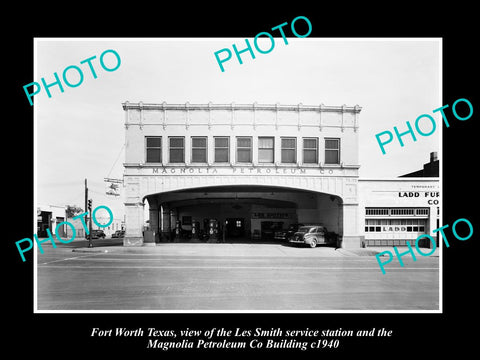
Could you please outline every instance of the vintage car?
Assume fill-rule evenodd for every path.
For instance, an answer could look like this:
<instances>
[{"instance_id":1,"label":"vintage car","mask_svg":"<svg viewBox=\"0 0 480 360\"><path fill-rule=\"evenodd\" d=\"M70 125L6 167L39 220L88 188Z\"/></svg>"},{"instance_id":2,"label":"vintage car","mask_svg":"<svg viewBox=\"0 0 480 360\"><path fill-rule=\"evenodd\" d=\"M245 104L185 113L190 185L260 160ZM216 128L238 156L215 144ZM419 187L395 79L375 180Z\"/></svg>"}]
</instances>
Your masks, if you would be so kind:
<instances>
[{"instance_id":1,"label":"vintage car","mask_svg":"<svg viewBox=\"0 0 480 360\"><path fill-rule=\"evenodd\" d=\"M110 236L113 238L123 238L125 234L125 231L123 230L118 230Z\"/></svg>"},{"instance_id":2,"label":"vintage car","mask_svg":"<svg viewBox=\"0 0 480 360\"><path fill-rule=\"evenodd\" d=\"M274 238L276 240L280 240L285 241L290 240L291 237L298 231L299 227L304 226L303 224L295 223L290 225L289 225L288 229L284 230L275 231Z\"/></svg>"},{"instance_id":3,"label":"vintage car","mask_svg":"<svg viewBox=\"0 0 480 360\"><path fill-rule=\"evenodd\" d=\"M96 239L101 238L105 239L106 236L103 230L92 230L91 237L92 239Z\"/></svg>"},{"instance_id":4,"label":"vintage car","mask_svg":"<svg viewBox=\"0 0 480 360\"><path fill-rule=\"evenodd\" d=\"M291 243L305 244L310 246L312 248L316 247L319 244L326 244L330 243L330 236L326 236L328 232L325 226L317 225L308 225L299 227L297 232L295 232L293 236L289 241Z\"/></svg>"}]
</instances>

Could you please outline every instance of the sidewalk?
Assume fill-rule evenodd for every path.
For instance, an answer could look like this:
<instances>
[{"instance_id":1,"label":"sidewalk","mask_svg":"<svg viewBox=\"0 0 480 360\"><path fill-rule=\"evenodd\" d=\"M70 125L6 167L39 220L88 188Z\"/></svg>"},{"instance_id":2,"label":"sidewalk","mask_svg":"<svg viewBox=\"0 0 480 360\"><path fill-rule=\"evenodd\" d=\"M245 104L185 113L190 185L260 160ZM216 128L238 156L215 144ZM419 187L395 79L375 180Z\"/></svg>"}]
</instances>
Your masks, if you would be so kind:
<instances>
[{"instance_id":1,"label":"sidewalk","mask_svg":"<svg viewBox=\"0 0 480 360\"><path fill-rule=\"evenodd\" d=\"M74 252L99 252L129 254L157 254L167 256L188 256L211 257L289 257L293 256L304 257L339 257L344 255L336 251L335 248L327 247L320 247L313 249L305 247L297 247L281 244L259 244L237 243L159 243L154 246L125 247L123 246L105 246L89 248L83 247L73 249Z\"/></svg>"},{"instance_id":2,"label":"sidewalk","mask_svg":"<svg viewBox=\"0 0 480 360\"><path fill-rule=\"evenodd\" d=\"M91 248L85 247L73 248L73 252L97 253L102 252L108 253L131 254L157 254L167 256L188 256L233 257L237 256L260 257L342 257L373 256L381 252L388 250L393 253L393 249L388 247L382 248L370 248L346 249L323 246L319 246L313 249L306 247L274 243L271 244L245 243L159 243L154 246L127 247L121 246L100 246Z\"/></svg>"},{"instance_id":3,"label":"sidewalk","mask_svg":"<svg viewBox=\"0 0 480 360\"><path fill-rule=\"evenodd\" d=\"M383 247L371 247L355 249L343 249L341 248L337 250L345 254L345 256L374 256L379 253L386 251L390 251L395 257L396 255L393 246L390 247L387 246ZM407 246L397 246L397 250L400 254L405 252L408 250ZM430 257L439 257L440 251L438 246ZM426 248L421 248L421 250L424 254L428 254L431 250ZM423 256L419 253L414 248L415 256ZM381 255L384 256L386 255Z\"/></svg>"},{"instance_id":4,"label":"sidewalk","mask_svg":"<svg viewBox=\"0 0 480 360\"><path fill-rule=\"evenodd\" d=\"M124 247L122 239L111 239L93 240L93 247L89 248L85 245L89 244L85 238L77 238L68 245L76 245L79 247L73 247L72 252L95 253L150 254L159 254L169 256L176 256L180 255L189 256L236 256L283 257L287 256L310 257L346 257L369 256L373 257L378 254L385 251L389 251L396 257L393 246L358 248L352 249L338 248L320 245L313 249L305 246L294 245L286 243L234 243L230 242L224 243L189 243L185 242L177 243L158 243L154 245L134 247ZM401 254L407 250L407 246L399 246L397 249ZM440 249L436 248L431 257L439 257ZM422 248L421 250L426 254L430 253L430 249ZM414 249L415 255L418 257L423 256ZM51 242L45 242L42 246L50 246ZM80 246L80 242L84 242L85 246Z\"/></svg>"}]
</instances>

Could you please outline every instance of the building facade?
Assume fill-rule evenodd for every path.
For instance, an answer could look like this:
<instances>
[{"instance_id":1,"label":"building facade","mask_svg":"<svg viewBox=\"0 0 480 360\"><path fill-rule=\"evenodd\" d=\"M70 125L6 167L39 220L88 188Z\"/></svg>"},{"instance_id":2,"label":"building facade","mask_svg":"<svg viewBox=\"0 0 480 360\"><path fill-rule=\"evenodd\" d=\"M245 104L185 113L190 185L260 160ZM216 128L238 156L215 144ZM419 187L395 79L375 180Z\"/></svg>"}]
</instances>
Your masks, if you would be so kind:
<instances>
[{"instance_id":1,"label":"building facade","mask_svg":"<svg viewBox=\"0 0 480 360\"><path fill-rule=\"evenodd\" d=\"M105 233L105 237L109 238L118 230L124 230L125 227L123 219L119 218L115 218L111 220L109 217L103 217L99 216L95 219L101 224L106 224L111 221L110 225L106 227L101 227L97 225L92 220L92 230L101 230ZM85 238L87 234L86 233L85 228L81 220L79 219L68 218L67 221L72 225L75 230L75 238ZM66 237L70 239L73 237L73 230L71 226L66 226ZM83 217L84 220L88 229L89 221L88 217Z\"/></svg>"},{"instance_id":2,"label":"building facade","mask_svg":"<svg viewBox=\"0 0 480 360\"><path fill-rule=\"evenodd\" d=\"M48 228L52 234L55 234L55 230L58 224L58 236L65 236L67 225L59 225L65 221L66 217L66 210L64 206L52 205L38 204L37 209L37 230L36 234L40 237L48 237L47 230Z\"/></svg>"},{"instance_id":3,"label":"building facade","mask_svg":"<svg viewBox=\"0 0 480 360\"><path fill-rule=\"evenodd\" d=\"M439 182L437 178L405 178L401 177L389 179L360 179L359 183L361 223L364 231L363 246L405 246L408 240L413 247L418 236L425 234L431 234L436 240L436 246L438 243L439 232L433 235L432 231L440 227L440 195ZM427 239L422 239L419 243L419 247L433 247Z\"/></svg>"},{"instance_id":4,"label":"building facade","mask_svg":"<svg viewBox=\"0 0 480 360\"><path fill-rule=\"evenodd\" d=\"M358 223L358 119L361 108L357 106L327 106L239 104L148 104L127 102L122 105L125 111L126 146L124 182L126 191L125 202L126 228L125 245L142 245L143 211L144 201L148 201L150 229L155 232L157 242L169 234L173 226L183 219L186 226L193 221L200 221L201 229L205 219L216 218L222 225L238 224L241 232L248 236L261 229L261 221L282 222L323 223L328 229L341 235L345 246L358 246L360 239Z\"/></svg>"},{"instance_id":5,"label":"building facade","mask_svg":"<svg viewBox=\"0 0 480 360\"><path fill-rule=\"evenodd\" d=\"M285 228L294 223L323 225L339 236L341 246L347 248L375 245L377 239L369 231L372 220L369 208L386 207L380 199L378 203L368 193L376 194L377 183L359 180L359 123L360 105L348 106L257 104L169 104L165 103L153 104L124 102L126 145L124 170L125 204L125 246L153 245L165 241L172 241L177 229L185 233L205 232L212 227L210 220L217 220L219 232L226 238L245 238L255 241L278 227ZM401 192L414 185L408 182L387 183L393 186L392 191ZM405 206L401 203L391 202L388 207ZM410 226L405 223L405 232L412 233ZM396 228L396 222L385 224ZM416 234L422 225L416 224ZM146 205L149 213L143 216ZM430 228L423 225L423 232ZM144 225L148 216L148 228Z\"/></svg>"}]
</instances>

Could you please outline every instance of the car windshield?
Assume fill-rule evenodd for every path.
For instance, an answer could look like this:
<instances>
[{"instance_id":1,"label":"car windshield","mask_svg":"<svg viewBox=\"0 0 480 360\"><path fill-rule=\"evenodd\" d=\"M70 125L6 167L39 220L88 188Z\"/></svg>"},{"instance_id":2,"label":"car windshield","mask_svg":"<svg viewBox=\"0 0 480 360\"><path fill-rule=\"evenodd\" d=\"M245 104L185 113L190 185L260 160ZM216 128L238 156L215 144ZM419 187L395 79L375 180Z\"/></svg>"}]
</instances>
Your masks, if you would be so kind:
<instances>
[{"instance_id":1,"label":"car windshield","mask_svg":"<svg viewBox=\"0 0 480 360\"><path fill-rule=\"evenodd\" d=\"M304 226L305 227L300 227L298 230L298 232L308 232L310 229L310 227Z\"/></svg>"}]
</instances>

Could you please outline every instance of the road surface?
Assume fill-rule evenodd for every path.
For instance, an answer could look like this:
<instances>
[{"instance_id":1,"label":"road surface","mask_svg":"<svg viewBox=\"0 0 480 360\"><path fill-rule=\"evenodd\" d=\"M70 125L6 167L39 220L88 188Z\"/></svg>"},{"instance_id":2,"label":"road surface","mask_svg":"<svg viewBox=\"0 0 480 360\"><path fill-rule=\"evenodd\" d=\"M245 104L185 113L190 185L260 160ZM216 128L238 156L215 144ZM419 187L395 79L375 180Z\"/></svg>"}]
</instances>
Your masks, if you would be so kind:
<instances>
[{"instance_id":1,"label":"road surface","mask_svg":"<svg viewBox=\"0 0 480 360\"><path fill-rule=\"evenodd\" d=\"M84 243L64 245L55 248L44 246L44 254L37 253L37 310L117 310L132 311L136 310L215 311L262 311L423 310L439 310L439 258L434 256L424 257L418 256L415 263L410 256L402 257L406 267L401 267L396 259L386 266L386 275L382 274L375 256L356 256L352 253L328 247L302 248L278 244L160 244L154 247L127 248L120 246L102 246L109 241L96 242L97 248L86 249Z\"/></svg>"}]
</instances>

